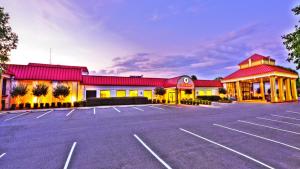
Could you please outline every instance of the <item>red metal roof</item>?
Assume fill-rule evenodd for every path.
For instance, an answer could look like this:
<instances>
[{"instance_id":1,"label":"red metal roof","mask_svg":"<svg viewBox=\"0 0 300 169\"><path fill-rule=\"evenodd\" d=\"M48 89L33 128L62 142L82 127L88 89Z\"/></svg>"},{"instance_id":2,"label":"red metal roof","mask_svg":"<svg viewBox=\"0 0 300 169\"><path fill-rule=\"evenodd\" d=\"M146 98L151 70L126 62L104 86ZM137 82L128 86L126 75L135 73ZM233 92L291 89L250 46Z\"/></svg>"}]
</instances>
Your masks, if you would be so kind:
<instances>
[{"instance_id":1,"label":"red metal roof","mask_svg":"<svg viewBox=\"0 0 300 169\"><path fill-rule=\"evenodd\" d=\"M165 82L166 79L160 78L144 78L130 77L126 77L108 76L96 76L84 75L83 78L83 84L88 85L110 86L149 86L162 87Z\"/></svg>"},{"instance_id":2,"label":"red metal roof","mask_svg":"<svg viewBox=\"0 0 300 169\"><path fill-rule=\"evenodd\" d=\"M284 68L280 67L281 66L276 66L272 65L262 64L263 65L259 65L243 69L240 69L237 71L224 78L224 80L239 78L244 77L255 75L263 74L268 73L275 72L279 72L293 74L297 75L296 73Z\"/></svg>"},{"instance_id":3,"label":"red metal roof","mask_svg":"<svg viewBox=\"0 0 300 169\"><path fill-rule=\"evenodd\" d=\"M81 81L82 79L82 68L75 68L62 66L54 65L56 66L46 64L40 65L30 64L32 65L8 65L7 71L13 73L16 80L49 80L54 81Z\"/></svg>"},{"instance_id":4,"label":"red metal roof","mask_svg":"<svg viewBox=\"0 0 300 169\"><path fill-rule=\"evenodd\" d=\"M84 75L83 78L83 84L88 85L110 86L141 86L162 87L176 87L178 79L182 77L181 76L169 79L161 78L143 78L127 77L107 76L96 76ZM216 80L196 80L195 82L194 80L195 86L196 87L221 87L223 86L221 82Z\"/></svg>"},{"instance_id":5,"label":"red metal roof","mask_svg":"<svg viewBox=\"0 0 300 169\"><path fill-rule=\"evenodd\" d=\"M194 80L194 83L195 87L223 87L223 83L222 85L221 81L217 80Z\"/></svg>"},{"instance_id":6,"label":"red metal roof","mask_svg":"<svg viewBox=\"0 0 300 169\"><path fill-rule=\"evenodd\" d=\"M83 71L88 73L87 67L76 66L56 65L48 64L30 63L27 65L18 65L12 64L8 65L6 72L13 75L16 80L38 80L61 81L79 81L86 85L111 86L140 86L163 87L176 87L178 80L183 76L180 76L168 79L166 78L153 78L131 77L105 76L100 76L82 75ZM209 80L195 80L195 87L220 87L223 85L219 81Z\"/></svg>"},{"instance_id":7,"label":"red metal roof","mask_svg":"<svg viewBox=\"0 0 300 169\"><path fill-rule=\"evenodd\" d=\"M48 64L36 63L28 63L29 66L35 66L46 67L61 68L70 68L81 69L83 73L84 72L88 72L88 68L83 66L77 66L61 65Z\"/></svg>"},{"instance_id":8,"label":"red metal roof","mask_svg":"<svg viewBox=\"0 0 300 169\"><path fill-rule=\"evenodd\" d=\"M251 62L260 60L265 59L266 60L267 59L271 59L269 60L276 61L268 56L264 56L259 54L253 54L253 55L239 63L239 65L248 63L249 58L250 59L253 61Z\"/></svg>"}]
</instances>

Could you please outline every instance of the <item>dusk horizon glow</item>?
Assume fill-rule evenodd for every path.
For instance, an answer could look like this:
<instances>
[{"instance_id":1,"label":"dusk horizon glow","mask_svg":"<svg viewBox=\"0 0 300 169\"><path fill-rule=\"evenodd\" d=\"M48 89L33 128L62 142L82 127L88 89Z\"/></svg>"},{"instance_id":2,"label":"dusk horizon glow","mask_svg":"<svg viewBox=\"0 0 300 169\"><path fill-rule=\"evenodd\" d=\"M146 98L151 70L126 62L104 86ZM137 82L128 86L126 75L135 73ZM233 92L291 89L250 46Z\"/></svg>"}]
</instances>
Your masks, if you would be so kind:
<instances>
[{"instance_id":1,"label":"dusk horizon glow","mask_svg":"<svg viewBox=\"0 0 300 169\"><path fill-rule=\"evenodd\" d=\"M288 54L282 42L281 36L292 31L298 19L290 10L296 5L296 1L283 1L279 0L265 1L254 0L250 1L235 1L191 0L185 1L179 0L153 1L111 0L76 1L66 0L41 1L35 0L22 1L12 0L0 0L0 4L10 16L10 24L19 37L18 49L12 51L9 63L17 64L40 63L50 63L50 47L52 52L52 64L87 66L91 74L102 75L115 75L119 76L140 75L147 77L173 77L183 75L195 75L200 79L213 79L219 76L223 77L238 69L237 64L255 53L274 58L277 64L295 69L295 65L286 61Z\"/></svg>"}]
</instances>

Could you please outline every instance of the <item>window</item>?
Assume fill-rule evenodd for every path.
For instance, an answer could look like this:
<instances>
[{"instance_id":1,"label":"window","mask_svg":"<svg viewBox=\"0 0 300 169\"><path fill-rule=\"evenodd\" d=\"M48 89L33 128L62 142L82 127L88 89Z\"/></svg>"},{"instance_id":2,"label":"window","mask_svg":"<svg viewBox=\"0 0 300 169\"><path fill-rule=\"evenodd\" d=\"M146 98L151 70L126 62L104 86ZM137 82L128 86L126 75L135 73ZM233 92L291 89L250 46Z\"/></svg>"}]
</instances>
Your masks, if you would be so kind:
<instances>
[{"instance_id":1,"label":"window","mask_svg":"<svg viewBox=\"0 0 300 169\"><path fill-rule=\"evenodd\" d=\"M144 93L144 97L147 97L150 101L152 98L152 91L150 90L145 90Z\"/></svg>"},{"instance_id":2,"label":"window","mask_svg":"<svg viewBox=\"0 0 300 169\"><path fill-rule=\"evenodd\" d=\"M86 98L95 98L96 96L96 90L86 90Z\"/></svg>"},{"instance_id":3,"label":"window","mask_svg":"<svg viewBox=\"0 0 300 169\"><path fill-rule=\"evenodd\" d=\"M204 90L199 90L199 96L204 96L205 94Z\"/></svg>"},{"instance_id":4,"label":"window","mask_svg":"<svg viewBox=\"0 0 300 169\"><path fill-rule=\"evenodd\" d=\"M207 90L206 93L207 96L211 96L212 94L212 90Z\"/></svg>"},{"instance_id":5,"label":"window","mask_svg":"<svg viewBox=\"0 0 300 169\"><path fill-rule=\"evenodd\" d=\"M139 96L138 95L138 91L136 90L130 90L129 95L131 97Z\"/></svg>"},{"instance_id":6,"label":"window","mask_svg":"<svg viewBox=\"0 0 300 169\"><path fill-rule=\"evenodd\" d=\"M100 98L106 98L110 97L110 91L108 90L101 90L100 93Z\"/></svg>"},{"instance_id":7,"label":"window","mask_svg":"<svg viewBox=\"0 0 300 169\"><path fill-rule=\"evenodd\" d=\"M124 90L117 90L117 97L126 97L126 91Z\"/></svg>"}]
</instances>

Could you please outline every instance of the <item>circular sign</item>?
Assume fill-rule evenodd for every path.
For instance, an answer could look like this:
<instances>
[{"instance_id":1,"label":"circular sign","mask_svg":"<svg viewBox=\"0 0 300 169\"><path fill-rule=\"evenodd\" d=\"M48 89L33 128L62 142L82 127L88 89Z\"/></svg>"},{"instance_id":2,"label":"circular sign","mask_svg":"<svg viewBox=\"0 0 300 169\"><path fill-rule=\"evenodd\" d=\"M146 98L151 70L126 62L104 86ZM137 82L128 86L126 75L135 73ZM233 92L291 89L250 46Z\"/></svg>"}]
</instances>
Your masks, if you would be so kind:
<instances>
[{"instance_id":1,"label":"circular sign","mask_svg":"<svg viewBox=\"0 0 300 169\"><path fill-rule=\"evenodd\" d=\"M187 78L185 78L183 79L184 83L189 83L189 79Z\"/></svg>"}]
</instances>

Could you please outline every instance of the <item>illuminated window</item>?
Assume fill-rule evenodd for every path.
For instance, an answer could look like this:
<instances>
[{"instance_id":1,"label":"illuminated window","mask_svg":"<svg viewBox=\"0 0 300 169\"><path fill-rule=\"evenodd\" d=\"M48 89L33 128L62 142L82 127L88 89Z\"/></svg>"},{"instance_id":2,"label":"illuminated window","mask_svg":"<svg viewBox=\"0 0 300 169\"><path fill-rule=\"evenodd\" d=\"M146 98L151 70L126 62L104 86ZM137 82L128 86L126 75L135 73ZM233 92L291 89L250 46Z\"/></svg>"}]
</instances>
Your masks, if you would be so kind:
<instances>
[{"instance_id":1,"label":"illuminated window","mask_svg":"<svg viewBox=\"0 0 300 169\"><path fill-rule=\"evenodd\" d=\"M144 93L144 97L147 97L148 99L152 99L152 91L150 90L145 90Z\"/></svg>"},{"instance_id":2,"label":"illuminated window","mask_svg":"<svg viewBox=\"0 0 300 169\"><path fill-rule=\"evenodd\" d=\"M100 93L100 98L106 98L110 97L110 91L108 90L101 90Z\"/></svg>"},{"instance_id":3,"label":"illuminated window","mask_svg":"<svg viewBox=\"0 0 300 169\"><path fill-rule=\"evenodd\" d=\"M207 96L211 96L212 95L212 91L211 90L207 90L206 93Z\"/></svg>"},{"instance_id":4,"label":"illuminated window","mask_svg":"<svg viewBox=\"0 0 300 169\"><path fill-rule=\"evenodd\" d=\"M117 90L117 97L126 97L126 91L124 90Z\"/></svg>"},{"instance_id":5,"label":"illuminated window","mask_svg":"<svg viewBox=\"0 0 300 169\"><path fill-rule=\"evenodd\" d=\"M199 96L204 96L205 94L204 90L199 90Z\"/></svg>"},{"instance_id":6,"label":"illuminated window","mask_svg":"<svg viewBox=\"0 0 300 169\"><path fill-rule=\"evenodd\" d=\"M139 96L138 95L138 91L136 90L130 90L129 95L131 97Z\"/></svg>"}]
</instances>

